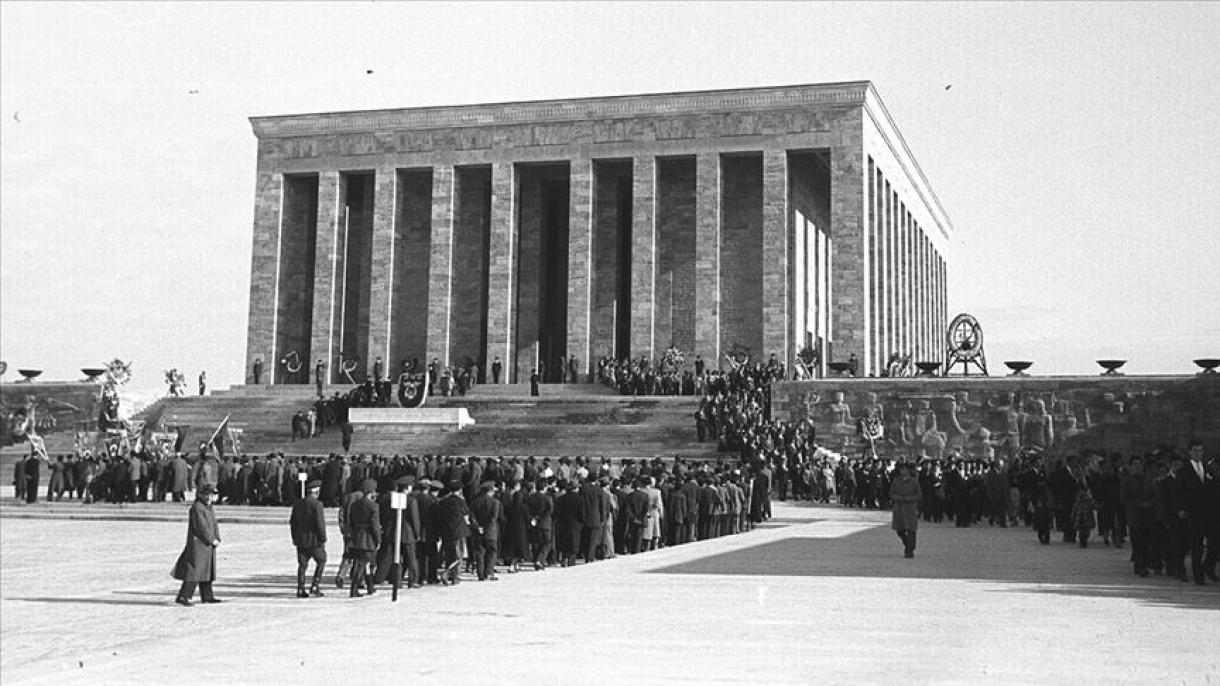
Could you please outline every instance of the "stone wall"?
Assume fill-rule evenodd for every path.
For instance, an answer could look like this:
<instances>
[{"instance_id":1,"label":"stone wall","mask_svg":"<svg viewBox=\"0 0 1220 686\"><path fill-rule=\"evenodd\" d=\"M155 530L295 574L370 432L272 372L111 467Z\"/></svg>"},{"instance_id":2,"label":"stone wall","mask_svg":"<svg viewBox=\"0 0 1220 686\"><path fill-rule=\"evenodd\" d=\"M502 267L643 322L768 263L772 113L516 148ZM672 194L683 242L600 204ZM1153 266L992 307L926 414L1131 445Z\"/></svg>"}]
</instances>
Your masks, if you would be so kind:
<instances>
[{"instance_id":1,"label":"stone wall","mask_svg":"<svg viewBox=\"0 0 1220 686\"><path fill-rule=\"evenodd\" d=\"M426 332L428 313L429 264L430 249L432 174L430 170L399 171L398 197L396 201L394 275L391 327L391 358L387 362L386 371L399 371L404 360L419 360L421 365L426 365Z\"/></svg>"},{"instance_id":2,"label":"stone wall","mask_svg":"<svg viewBox=\"0 0 1220 686\"><path fill-rule=\"evenodd\" d=\"M594 191L593 282L591 288L591 320L592 354L595 360L613 353L617 322L616 317L625 318L629 315L629 272L625 280L620 277L619 265L626 263L628 271L630 263L627 254L622 251L623 233L630 234L630 195L632 183L630 162L609 161L594 163Z\"/></svg>"},{"instance_id":3,"label":"stone wall","mask_svg":"<svg viewBox=\"0 0 1220 686\"><path fill-rule=\"evenodd\" d=\"M958 452L969 458L1009 457L1024 448L1039 448L1060 454L1089 449L1128 454L1147 451L1163 443L1182 450L1190 436L1202 439L1211 455L1220 449L1220 375L1200 376L1035 377L859 379L835 379L779 383L772 387L772 416L795 421L812 418L820 444L853 457L862 453L855 422L869 412L882 420L885 436L876 446L881 457L917 456L946 457Z\"/></svg>"},{"instance_id":4,"label":"stone wall","mask_svg":"<svg viewBox=\"0 0 1220 686\"><path fill-rule=\"evenodd\" d=\"M695 158L659 159L658 166L657 220L656 334L657 348L662 351L672 344L677 346L693 359L692 351L695 347Z\"/></svg>"},{"instance_id":5,"label":"stone wall","mask_svg":"<svg viewBox=\"0 0 1220 686\"><path fill-rule=\"evenodd\" d=\"M374 177L371 173L346 175L348 208L345 252L340 262L342 282L344 286L342 313L342 342L336 341L345 356L359 358L359 363L352 375L357 382L362 381L370 369L369 333L374 199Z\"/></svg>"},{"instance_id":6,"label":"stone wall","mask_svg":"<svg viewBox=\"0 0 1220 686\"><path fill-rule=\"evenodd\" d=\"M762 337L762 155L722 157L721 301L721 350L726 353L732 345L739 343L749 348L755 359L765 359Z\"/></svg>"},{"instance_id":7,"label":"stone wall","mask_svg":"<svg viewBox=\"0 0 1220 686\"><path fill-rule=\"evenodd\" d=\"M469 358L482 368L486 345L487 279L487 254L490 223L491 181L491 169L487 167L474 168L457 169L457 187L456 216L453 247L453 270L450 324L451 330L449 359L456 364L465 364Z\"/></svg>"},{"instance_id":8,"label":"stone wall","mask_svg":"<svg viewBox=\"0 0 1220 686\"><path fill-rule=\"evenodd\" d=\"M300 177L285 177L284 184L283 215L280 233L281 237L276 337L276 353L279 358L295 350L302 362L302 370L294 375L278 366L278 360L264 360L265 369L277 368L275 379L277 383L307 383L309 379L311 349L310 344L316 238L318 179L316 175Z\"/></svg>"}]
</instances>

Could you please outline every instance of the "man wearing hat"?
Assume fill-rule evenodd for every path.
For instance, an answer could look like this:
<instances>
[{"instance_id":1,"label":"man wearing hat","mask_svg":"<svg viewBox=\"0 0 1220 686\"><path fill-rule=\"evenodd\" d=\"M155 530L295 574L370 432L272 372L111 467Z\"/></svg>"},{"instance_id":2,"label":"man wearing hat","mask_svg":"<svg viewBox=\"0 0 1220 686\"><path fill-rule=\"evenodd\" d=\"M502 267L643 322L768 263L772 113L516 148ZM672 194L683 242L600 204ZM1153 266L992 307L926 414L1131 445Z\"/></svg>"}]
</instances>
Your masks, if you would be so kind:
<instances>
[{"instance_id":1,"label":"man wearing hat","mask_svg":"<svg viewBox=\"0 0 1220 686\"><path fill-rule=\"evenodd\" d=\"M419 567L419 584L438 584L437 571L438 536L435 522L434 509L437 503L437 499L433 492L438 486L437 482L424 478L416 483L415 489L409 497L409 501L415 502L419 516L420 527L417 531L417 559Z\"/></svg>"},{"instance_id":2,"label":"man wearing hat","mask_svg":"<svg viewBox=\"0 0 1220 686\"><path fill-rule=\"evenodd\" d=\"M418 502L409 496L415 484L415 477L405 474L394 481L395 490L407 495L407 504L402 515L400 550L397 559L404 560L405 571L409 588L419 584L416 560L417 533L420 529L420 520ZM391 579L392 566L395 561L394 540L392 534L395 528L397 516L391 504L392 498L390 492L383 492L378 499L378 505L381 517L381 526L383 533L382 544L378 552L376 570L372 580L375 584L384 582L388 580L401 582L401 578Z\"/></svg>"},{"instance_id":3,"label":"man wearing hat","mask_svg":"<svg viewBox=\"0 0 1220 686\"><path fill-rule=\"evenodd\" d=\"M477 576L480 581L489 580L496 581L495 566L499 552L500 530L505 517L502 503L494 495L497 486L491 481L485 481L480 484L478 496L472 500L469 507L474 521L473 552L476 565Z\"/></svg>"},{"instance_id":4,"label":"man wearing hat","mask_svg":"<svg viewBox=\"0 0 1220 686\"><path fill-rule=\"evenodd\" d=\"M347 524L350 537L353 568L350 590L350 597L361 597L360 588L363 584L370 595L376 592L373 578L369 573L369 563L372 562L381 542L382 532L379 507L376 502L377 492L376 480L365 479L361 487L364 497L352 504L347 517Z\"/></svg>"},{"instance_id":5,"label":"man wearing hat","mask_svg":"<svg viewBox=\"0 0 1220 686\"><path fill-rule=\"evenodd\" d=\"M213 595L212 584L215 578L216 547L220 544L218 528L212 506L217 497L214 485L206 484L197 489L196 499L189 511L187 540L183 551L178 559L172 574L173 578L181 580L182 584L175 600L177 604L190 607L197 583L200 590L201 601L206 604L220 603Z\"/></svg>"},{"instance_id":6,"label":"man wearing hat","mask_svg":"<svg viewBox=\"0 0 1220 686\"><path fill-rule=\"evenodd\" d=\"M446 494L437 503L434 510L437 532L440 539L443 570L440 580L442 584L453 585L458 583L459 565L466 555L465 544L469 533L470 511L462 495L462 483L457 480L451 480L446 486Z\"/></svg>"},{"instance_id":7,"label":"man wearing hat","mask_svg":"<svg viewBox=\"0 0 1220 686\"><path fill-rule=\"evenodd\" d=\"M306 497L293 505L289 522L293 543L297 550L297 598L323 597L320 586L327 557L325 544L327 540L325 516L319 497L322 483L319 479L306 484ZM315 563L315 569L309 593L305 589L305 575L311 558Z\"/></svg>"}]
</instances>

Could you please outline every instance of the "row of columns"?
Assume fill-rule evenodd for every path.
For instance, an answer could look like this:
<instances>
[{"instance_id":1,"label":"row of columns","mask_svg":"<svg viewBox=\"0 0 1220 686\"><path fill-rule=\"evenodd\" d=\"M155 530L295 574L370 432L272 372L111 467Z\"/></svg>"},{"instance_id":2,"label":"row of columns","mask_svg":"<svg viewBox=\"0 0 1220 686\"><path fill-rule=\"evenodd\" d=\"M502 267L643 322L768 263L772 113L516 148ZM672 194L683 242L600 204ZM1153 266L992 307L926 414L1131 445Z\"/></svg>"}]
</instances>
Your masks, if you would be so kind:
<instances>
[{"instance_id":1,"label":"row of columns","mask_svg":"<svg viewBox=\"0 0 1220 686\"><path fill-rule=\"evenodd\" d=\"M883 370L891 353L912 354L912 361L941 361L944 356L944 330L947 325L946 262L895 190L870 158L869 163L869 198L870 236L873 242L870 296L873 303L873 339L876 343L874 365Z\"/></svg>"},{"instance_id":2,"label":"row of columns","mask_svg":"<svg viewBox=\"0 0 1220 686\"><path fill-rule=\"evenodd\" d=\"M761 251L762 310L759 319L763 349L754 353L757 360L773 354L789 363L800 341L793 327L793 286L788 152L783 149L765 149L763 155ZM499 357L509 369L514 358L518 268L517 166L512 161L491 164L491 202L487 265L486 364ZM346 228L346 191L341 171L330 170L319 173L310 347L313 358L320 359L330 380L343 325L342 319ZM721 279L722 165L720 152L699 152L695 157L695 351L713 366L720 360L722 298ZM657 158L646 154L632 159L631 356L657 358L671 342L656 340L657 244ZM603 342L591 341L595 161L589 157L570 159L567 354L576 356L583 373L590 371ZM401 196L398 169L386 166L373 169L373 201L367 350L359 351L363 365L380 355L390 371L395 279L396 221ZM426 356L449 362L454 277L454 247L457 195L457 168L451 164L432 167L431 232L429 255ZM275 351L275 321L264 322L271 335L257 334L252 302L250 357L274 357L287 351ZM260 252L275 252L256 227L255 270L260 269ZM282 184L259 183L260 207L266 199L262 194L283 193ZM270 220L256 213L256 225Z\"/></svg>"}]
</instances>

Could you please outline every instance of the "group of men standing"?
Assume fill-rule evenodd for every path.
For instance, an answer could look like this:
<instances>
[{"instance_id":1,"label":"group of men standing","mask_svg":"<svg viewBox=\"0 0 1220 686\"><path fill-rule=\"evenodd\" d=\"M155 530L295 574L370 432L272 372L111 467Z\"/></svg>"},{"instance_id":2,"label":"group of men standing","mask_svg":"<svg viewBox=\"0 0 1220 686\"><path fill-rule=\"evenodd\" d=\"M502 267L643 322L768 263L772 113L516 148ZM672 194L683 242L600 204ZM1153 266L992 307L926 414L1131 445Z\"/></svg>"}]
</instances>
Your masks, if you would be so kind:
<instances>
[{"instance_id":1,"label":"group of men standing","mask_svg":"<svg viewBox=\"0 0 1220 686\"><path fill-rule=\"evenodd\" d=\"M558 479L553 473L530 480L482 480L472 489L458 477L445 482L410 474L363 478L357 487L341 495L338 519L345 550L334 581L339 586L347 585L351 598L376 593L378 585L388 580L414 588L430 584L455 585L465 570L481 581L496 581L498 566L514 574L526 563L538 571L597 560L746 531L770 516L770 471L764 466L743 473L723 465L691 467L679 461L668 467L661 464L625 462L613 477L577 467L568 479ZM297 596L303 598L322 596L327 539L324 506L325 479L313 479L307 484L307 496L294 504L289 524L298 559ZM401 525L393 503L400 498ZM311 560L315 569L310 581L306 576Z\"/></svg>"}]
</instances>

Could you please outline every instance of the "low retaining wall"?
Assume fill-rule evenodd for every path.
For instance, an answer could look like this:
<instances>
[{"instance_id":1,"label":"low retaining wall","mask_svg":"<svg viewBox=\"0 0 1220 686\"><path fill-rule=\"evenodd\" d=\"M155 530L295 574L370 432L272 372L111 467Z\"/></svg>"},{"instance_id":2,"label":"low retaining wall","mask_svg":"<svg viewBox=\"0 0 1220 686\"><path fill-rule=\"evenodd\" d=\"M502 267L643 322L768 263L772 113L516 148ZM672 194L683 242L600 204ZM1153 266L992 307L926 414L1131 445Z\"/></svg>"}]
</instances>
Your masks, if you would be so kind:
<instances>
[{"instance_id":1,"label":"low retaining wall","mask_svg":"<svg viewBox=\"0 0 1220 686\"><path fill-rule=\"evenodd\" d=\"M1090 449L1131 454L1167 444L1183 451L1189 437L1203 439L1208 456L1220 452L1220 374L1185 376L871 378L781 382L772 386L772 416L778 419L813 420L819 442L850 457L862 454L864 441L858 434L859 419L871 415L879 418L885 435L876 444L878 454L884 458L961 456L978 459L1013 456L1023 448L1036 447L1060 454Z\"/></svg>"}]
</instances>

